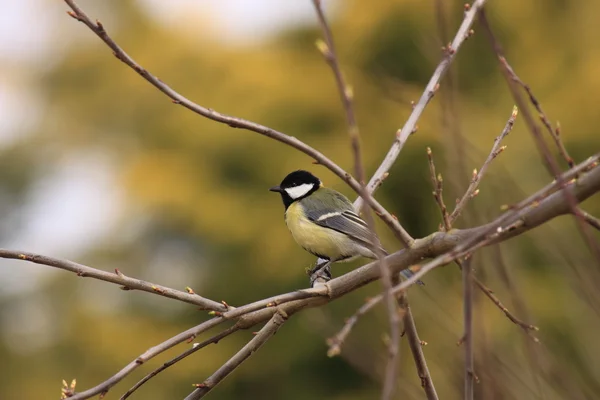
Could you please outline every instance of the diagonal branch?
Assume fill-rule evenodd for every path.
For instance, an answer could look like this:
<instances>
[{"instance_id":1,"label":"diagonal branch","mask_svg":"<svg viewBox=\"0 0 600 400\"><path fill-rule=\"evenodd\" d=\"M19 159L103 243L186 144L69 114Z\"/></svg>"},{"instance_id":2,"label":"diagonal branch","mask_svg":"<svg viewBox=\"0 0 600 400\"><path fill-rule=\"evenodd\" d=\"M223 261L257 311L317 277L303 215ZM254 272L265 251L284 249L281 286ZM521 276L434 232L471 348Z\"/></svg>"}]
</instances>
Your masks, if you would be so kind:
<instances>
[{"instance_id":1,"label":"diagonal branch","mask_svg":"<svg viewBox=\"0 0 600 400\"><path fill-rule=\"evenodd\" d=\"M192 393L185 398L185 400L196 400L203 397L234 370L239 366L273 336L288 318L287 314L280 310L278 310L256 335L245 346L214 373L202 383L194 385L196 388Z\"/></svg>"},{"instance_id":2,"label":"diagonal branch","mask_svg":"<svg viewBox=\"0 0 600 400\"><path fill-rule=\"evenodd\" d=\"M204 107L188 99L170 87L141 66L132 58L109 36L104 27L99 21L93 22L79 6L72 0L65 0L66 4L74 11L67 12L71 17L83 23L99 37L113 52L116 57L135 71L147 81L167 96L172 99L173 103L180 105L208 119L234 127L255 132L290 146L309 156L328 169L348 184L360 196L363 186L347 172L319 151L301 141L296 138L254 122L220 113L212 109ZM376 213L390 228L405 246L409 246L413 241L407 241L407 233L397 220L371 196L368 200L369 205Z\"/></svg>"},{"instance_id":3,"label":"diagonal branch","mask_svg":"<svg viewBox=\"0 0 600 400\"><path fill-rule=\"evenodd\" d=\"M97 395L105 395L109 389L119 382L136 369L150 359L182 342L193 340L198 335L224 322L224 318L218 317L204 322L177 335L176 335L164 342L151 348L124 367L116 374L107 380L94 387L82 392L79 392L69 397L70 400L81 400L88 399Z\"/></svg>"},{"instance_id":4,"label":"diagonal branch","mask_svg":"<svg viewBox=\"0 0 600 400\"><path fill-rule=\"evenodd\" d=\"M582 216L586 223L587 223L591 226L600 231L600 219L586 212L587 211L580 210Z\"/></svg>"},{"instance_id":5,"label":"diagonal branch","mask_svg":"<svg viewBox=\"0 0 600 400\"><path fill-rule=\"evenodd\" d=\"M411 310L406 298L406 294L402 294L399 299L399 302L404 311L403 319L405 332L408 339L409 346L414 359L418 374L421 380L421 385L424 389L428 400L438 400L438 398L426 361L422 348L426 343L420 340Z\"/></svg>"},{"instance_id":6,"label":"diagonal branch","mask_svg":"<svg viewBox=\"0 0 600 400\"><path fill-rule=\"evenodd\" d=\"M464 400L473 400L473 388L474 378L473 341L473 278L471 264L472 257L468 257L462 265L463 293L464 343L465 356L464 369Z\"/></svg>"},{"instance_id":7,"label":"diagonal branch","mask_svg":"<svg viewBox=\"0 0 600 400\"><path fill-rule=\"evenodd\" d=\"M540 103L533 93L529 85L522 81L508 63L504 57L501 61L506 71L512 80L513 81L521 86L526 92L531 102L539 113L539 117L542 123L548 131L550 135L553 139L560 153L570 168L572 168L575 164L565 147L560 135L560 125L557 123L556 129L553 128L548 118L542 108Z\"/></svg>"},{"instance_id":8,"label":"diagonal branch","mask_svg":"<svg viewBox=\"0 0 600 400\"><path fill-rule=\"evenodd\" d=\"M217 344L222 339L240 329L238 325L230 327L218 334L200 343L194 343L191 348L178 356L166 362L158 368L153 371L138 382L123 395L119 400L124 400L131 396L133 393L148 381L161 372L185 358L208 345L213 343Z\"/></svg>"},{"instance_id":9,"label":"diagonal branch","mask_svg":"<svg viewBox=\"0 0 600 400\"><path fill-rule=\"evenodd\" d=\"M415 130L417 122L437 90L441 80L456 56L460 48L465 40L472 35L471 27L477 12L485 5L486 0L475 0L472 5L465 4L465 13L464 18L451 44L448 45L445 56L435 70L418 102L416 103L412 112L408 119L402 128L397 131L395 139L390 149L379 167L369 182L367 186L368 191L373 193L386 177L411 133ZM359 207L361 201L359 198L355 203L355 207Z\"/></svg>"},{"instance_id":10,"label":"diagonal branch","mask_svg":"<svg viewBox=\"0 0 600 400\"><path fill-rule=\"evenodd\" d=\"M566 214L571 212L571 205L568 200L571 196L582 202L575 192L579 191L586 181L593 180L596 175L600 175L598 165L598 156L593 156L584 163L562 175L554 182L515 206L513 211L505 214L494 221L481 227L478 232L455 246L449 251L439 256L424 265L407 280L394 287L394 293L400 293L415 283L428 272L438 267L445 265L469 254L482 247L505 240L542 223L539 218L544 213L540 211L538 200L543 199L547 206L560 204L560 214ZM581 170L581 169L594 168L590 172L576 180L564 185L560 182L567 182ZM559 211L558 207L555 211Z\"/></svg>"},{"instance_id":11,"label":"diagonal branch","mask_svg":"<svg viewBox=\"0 0 600 400\"><path fill-rule=\"evenodd\" d=\"M354 159L354 174L358 181L363 185L365 184L364 168L361 155L361 151L359 130L353 106L353 95L351 87L346 83L339 64L332 33L322 8L321 0L312 0L314 6L317 14L318 20L322 30L325 42L318 40L316 45L323 55L326 61L332 70L340 97L345 113L348 126L348 131L351 141Z\"/></svg>"},{"instance_id":12,"label":"diagonal branch","mask_svg":"<svg viewBox=\"0 0 600 400\"><path fill-rule=\"evenodd\" d=\"M477 188L487 169L490 164L507 146L500 147L501 141L509 134L513 127L516 118L518 114L518 108L515 106L502 132L495 139L491 150L487 158L479 171L475 170L473 176L473 178L463 197L458 201L454 210L449 217L450 222L453 223L460 215L468 200L475 196L478 192Z\"/></svg>"},{"instance_id":13,"label":"diagonal branch","mask_svg":"<svg viewBox=\"0 0 600 400\"><path fill-rule=\"evenodd\" d=\"M427 146L427 151L428 161L430 172L430 176L433 188L434 188L433 195L440 210L442 217L444 231L449 231L451 228L451 223L449 215L442 195L443 193L443 179L441 174L436 174L435 166L431 149Z\"/></svg>"},{"instance_id":14,"label":"diagonal branch","mask_svg":"<svg viewBox=\"0 0 600 400\"><path fill-rule=\"evenodd\" d=\"M539 127L534 120L526 106L526 103L517 88L512 76L516 76L513 70L508 63L499 42L496 38L486 17L485 13L482 9L479 14L479 20L486 32L491 45L497 57L504 76L514 100L518 107L522 110L524 119L527 124L536 143L537 148L546 168L551 175L555 177L562 187L565 183L562 179L561 170L557 162L551 153L542 135ZM577 199L574 198L569 191L563 191L572 213L575 217L575 221L579 231L590 251L600 264L600 245L594 238L586 225L579 209Z\"/></svg>"},{"instance_id":15,"label":"diagonal branch","mask_svg":"<svg viewBox=\"0 0 600 400\"><path fill-rule=\"evenodd\" d=\"M439 208L441 209L444 225L443 230L447 232L451 230L452 226L447 214L445 205L442 197L443 185L441 175L436 178L435 166L430 148L427 148L428 157L431 175L432 184L435 189L433 193ZM531 330L539 330L534 326L523 322L512 314L493 293L491 289L486 286L476 277L470 277L480 290L514 323L521 327L527 334ZM485 167L500 150L497 148L502 138L507 135L514 122L517 110L514 107L512 116L507 123L501 135L496 138L495 143L488 158L481 169L478 175L476 172L472 181L479 182L485 171ZM457 259L456 263L461 271L463 270L463 263ZM472 197L476 192L474 187L469 197ZM538 340L534 336L530 335L536 341Z\"/></svg>"},{"instance_id":16,"label":"diagonal branch","mask_svg":"<svg viewBox=\"0 0 600 400\"><path fill-rule=\"evenodd\" d=\"M116 284L121 285L123 290L138 290L182 301L183 302L196 305L205 310L224 311L228 309L223 303L216 302L198 295L192 292L184 292L148 282L138 279L125 276L121 271L115 269L115 273L108 272L83 265L75 262L23 251L0 249L0 258L24 260L30 262L49 266L73 272L80 277L88 277Z\"/></svg>"},{"instance_id":17,"label":"diagonal branch","mask_svg":"<svg viewBox=\"0 0 600 400\"><path fill-rule=\"evenodd\" d=\"M518 326L523 329L523 331L531 337L534 342L539 342L539 339L532 335L531 336L531 331L538 331L539 329L537 326L527 323L518 318L512 314L493 292L493 291L475 277L473 277L473 281L477 286L505 315L509 320Z\"/></svg>"}]
</instances>

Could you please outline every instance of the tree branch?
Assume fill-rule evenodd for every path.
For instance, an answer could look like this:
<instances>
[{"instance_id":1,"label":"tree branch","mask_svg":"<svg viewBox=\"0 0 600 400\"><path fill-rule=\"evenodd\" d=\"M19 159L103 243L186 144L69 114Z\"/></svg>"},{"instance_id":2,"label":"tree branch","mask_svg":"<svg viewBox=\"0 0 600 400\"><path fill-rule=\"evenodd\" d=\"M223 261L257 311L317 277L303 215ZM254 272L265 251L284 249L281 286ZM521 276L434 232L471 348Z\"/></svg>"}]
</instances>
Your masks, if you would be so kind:
<instances>
[{"instance_id":1,"label":"tree branch","mask_svg":"<svg viewBox=\"0 0 600 400\"><path fill-rule=\"evenodd\" d=\"M583 187L591 188L596 179L600 179L600 168L597 168L598 160L598 154L581 165L566 172L556 181L517 205L514 211L507 213L490 223L477 228L477 232L455 246L449 251L439 256L423 266L409 278L394 288L394 293L399 293L417 282L420 278L433 269L465 256L481 247L502 241L515 236L546 221L549 214L563 215L570 212L571 206L567 199L572 196L581 202L583 193L591 195L595 192L583 189ZM593 166L591 171L573 182L567 184L561 190L548 194L562 186L560 182L566 182L581 169L589 168ZM534 207L529 207L533 201L537 201L544 196L548 196L543 200L544 210ZM563 194L568 191L568 195Z\"/></svg>"},{"instance_id":2,"label":"tree branch","mask_svg":"<svg viewBox=\"0 0 600 400\"><path fill-rule=\"evenodd\" d=\"M251 340L237 353L213 374L202 383L195 385L196 389L184 399L187 400L196 400L201 398L209 392L243 362L248 358L273 336L288 318L287 314L283 311L278 309L271 318Z\"/></svg>"},{"instance_id":3,"label":"tree branch","mask_svg":"<svg viewBox=\"0 0 600 400\"><path fill-rule=\"evenodd\" d=\"M433 193L437 203L442 213L443 221L443 231L447 232L451 230L452 226L452 222L450 222L442 196L443 185L441 175L436 177L435 166L430 148L427 148L432 184L435 189ZM501 302L493 293L491 289L486 286L479 280L473 276L471 278L477 286L505 315L514 323L521 327L527 334L531 330L537 330L537 327L524 323L513 315ZM517 113L517 109L513 108L513 113L509 119L501 135L496 138L494 145L487 159L479 173L474 173L473 182L479 183L485 171L486 167L491 161L499 152L498 146L503 137L507 135L511 128ZM463 199L467 197L467 193L471 192L470 197L474 197L476 186L468 189ZM457 259L456 263L462 272L463 266L462 261ZM534 336L530 335L534 340L538 341Z\"/></svg>"},{"instance_id":4,"label":"tree branch","mask_svg":"<svg viewBox=\"0 0 600 400\"><path fill-rule=\"evenodd\" d=\"M467 202L479 192L477 188L487 169L490 164L507 146L499 146L502 140L509 134L513 127L516 118L518 114L518 108L515 106L502 132L495 139L491 150L487 158L479 171L475 170L470 184L462 198L458 200L454 210L449 217L450 223L453 223L460 215Z\"/></svg>"},{"instance_id":5,"label":"tree branch","mask_svg":"<svg viewBox=\"0 0 600 400\"><path fill-rule=\"evenodd\" d=\"M456 34L452 43L447 46L445 56L435 70L418 102L416 103L412 112L405 124L397 133L394 141L383 161L367 185L367 190L372 193L386 177L411 133L415 130L417 122L421 116L425 108L433 97L439 86L441 80L451 64L463 43L472 33L471 27L477 12L485 5L486 0L475 0L471 6L465 4L465 13L464 18ZM355 203L355 207L359 206L361 200L359 198Z\"/></svg>"},{"instance_id":6,"label":"tree branch","mask_svg":"<svg viewBox=\"0 0 600 400\"><path fill-rule=\"evenodd\" d=\"M138 382L123 395L119 400L124 400L126 399L144 384L158 374L166 369L206 346L213 343L217 344L222 339L239 330L239 325L235 325L230 327L218 334L200 343L194 343L191 349L189 349L178 356L165 363L153 371Z\"/></svg>"},{"instance_id":7,"label":"tree branch","mask_svg":"<svg viewBox=\"0 0 600 400\"><path fill-rule=\"evenodd\" d=\"M449 231L451 228L451 223L443 197L443 179L441 174L436 174L436 170L431 149L427 146L427 154L431 180L434 190L432 193L440 210L442 218L443 226L443 231Z\"/></svg>"},{"instance_id":8,"label":"tree branch","mask_svg":"<svg viewBox=\"0 0 600 400\"><path fill-rule=\"evenodd\" d=\"M464 337L465 360L464 365L464 400L473 400L474 367L473 352L473 293L473 284L471 263L472 257L468 257L462 265L463 291Z\"/></svg>"},{"instance_id":9,"label":"tree branch","mask_svg":"<svg viewBox=\"0 0 600 400\"><path fill-rule=\"evenodd\" d=\"M582 210L580 210L582 216L586 223L587 223L591 226L600 231L600 219L597 218L586 212Z\"/></svg>"},{"instance_id":10,"label":"tree branch","mask_svg":"<svg viewBox=\"0 0 600 400\"><path fill-rule=\"evenodd\" d=\"M70 400L81 400L88 399L97 395L105 395L109 389L122 380L134 370L147 361L159 354L167 350L180 343L193 340L196 336L224 322L224 318L218 317L204 322L179 334L174 336L166 341L155 346L149 349L127 365L116 374L107 380L96 386L85 391L77 393L69 397ZM243 329L243 325L241 323L238 328Z\"/></svg>"},{"instance_id":11,"label":"tree branch","mask_svg":"<svg viewBox=\"0 0 600 400\"><path fill-rule=\"evenodd\" d=\"M398 298L405 312L403 317L405 333L408 339L409 346L414 359L418 374L421 380L421 385L424 389L428 400L438 400L438 398L424 355L422 347L427 343L421 341L418 334L412 313L405 294Z\"/></svg>"},{"instance_id":12,"label":"tree branch","mask_svg":"<svg viewBox=\"0 0 600 400\"><path fill-rule=\"evenodd\" d=\"M121 285L123 290L138 290L178 300L187 303L199 306L202 310L212 310L221 312L229 309L222 303L216 302L193 293L187 293L138 279L125 276L121 271L115 269L115 273L108 272L83 265L75 262L37 254L29 252L4 249L0 249L0 258L24 260L30 262L49 266L73 272L80 277L88 277L116 284Z\"/></svg>"},{"instance_id":13,"label":"tree branch","mask_svg":"<svg viewBox=\"0 0 600 400\"><path fill-rule=\"evenodd\" d=\"M496 38L487 20L484 10L480 10L479 19L481 24L486 32L491 45L498 59L501 69L514 100L518 107L522 110L524 119L536 143L538 151L548 172L557 179L561 186L565 184L562 180L560 167L552 155L542 135L539 127L534 120L526 106L526 103L517 89L513 76L517 76L505 58L499 42ZM563 191L573 215L575 216L575 222L582 237L599 264L600 262L600 245L591 234L580 212L577 201L568 191Z\"/></svg>"},{"instance_id":14,"label":"tree branch","mask_svg":"<svg viewBox=\"0 0 600 400\"><path fill-rule=\"evenodd\" d=\"M534 342L539 342L539 339L532 335L531 336L531 331L538 331L539 329L537 326L527 323L514 316L498 298L493 292L493 291L475 277L473 277L473 281L482 292L503 312L508 319L518 326L534 340Z\"/></svg>"}]
</instances>

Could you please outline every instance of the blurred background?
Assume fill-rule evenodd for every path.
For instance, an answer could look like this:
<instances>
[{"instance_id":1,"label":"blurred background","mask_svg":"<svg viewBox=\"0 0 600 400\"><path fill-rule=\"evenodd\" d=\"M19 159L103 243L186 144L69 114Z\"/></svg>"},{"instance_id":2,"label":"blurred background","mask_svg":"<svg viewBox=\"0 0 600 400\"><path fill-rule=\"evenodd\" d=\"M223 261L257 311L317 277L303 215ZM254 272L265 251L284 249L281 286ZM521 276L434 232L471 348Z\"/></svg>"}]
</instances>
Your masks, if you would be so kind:
<instances>
[{"instance_id":1,"label":"blurred background","mask_svg":"<svg viewBox=\"0 0 600 400\"><path fill-rule=\"evenodd\" d=\"M208 121L173 103L116 59L92 32L66 15L67 6L59 0L4 1L0 21L0 246L60 257L180 289L190 285L198 294L237 305L307 286L305 270L315 260L294 243L285 226L280 197L267 191L293 169L308 169L348 196L355 196L340 180L299 152L256 134ZM91 19L99 19L116 41L143 66L198 104L269 126L314 145L348 171L353 169L344 116L331 72L313 43L321 36L310 0L94 1L79 1ZM473 261L476 272L518 316L540 327L537 345L478 292L475 304L477 397L483 399L593 399L600 393L598 263L590 255L570 218L564 217L502 245L479 252ZM208 318L194 307L145 293L120 291L117 286L28 263L0 259L0 399L57 399L62 379L77 378L79 391L100 383L151 346ZM463 1L325 1L343 70L353 87L367 173L372 175L417 100L463 17ZM446 203L452 206L468 185L473 168L479 168L512 111L513 103L483 32L475 25L475 34L466 44L377 196L416 238L438 230L440 217L432 197L425 148L430 146L444 179ZM554 0L489 1L488 17L518 75L532 87L553 123L559 119L567 148L578 163L600 150L600 119L595 98L600 91L599 2ZM334 335L365 298L381 290L377 282L320 309L308 310L292 318L268 344L238 369L209 396L216 399L378 399L388 326L381 308L360 320L339 357L327 358L325 338ZM462 392L462 348L455 345L462 335L461 275L454 265L426 275L426 286L410 290L411 302L433 379L442 399L459 399ZM524 123L520 119L506 140L507 150L495 160L458 225L465 228L493 219L504 204L515 203L550 181ZM183 398L251 338L251 331L243 331L201 351L156 377L132 397L151 400ZM402 341L398 399L424 398L406 342ZM141 367L106 395L114 400L153 368L187 348L184 344ZM384 226L378 228L389 251L400 247ZM590 213L600 214L598 195L582 205ZM334 275L341 275L362 261L335 266Z\"/></svg>"}]
</instances>

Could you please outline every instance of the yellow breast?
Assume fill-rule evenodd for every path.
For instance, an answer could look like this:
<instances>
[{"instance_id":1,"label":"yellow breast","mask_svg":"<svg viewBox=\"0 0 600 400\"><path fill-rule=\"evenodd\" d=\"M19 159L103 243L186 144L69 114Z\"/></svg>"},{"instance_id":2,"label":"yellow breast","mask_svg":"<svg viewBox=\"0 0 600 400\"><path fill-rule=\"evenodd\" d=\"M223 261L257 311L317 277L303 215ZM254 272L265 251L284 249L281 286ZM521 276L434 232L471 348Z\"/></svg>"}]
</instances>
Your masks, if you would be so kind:
<instances>
[{"instance_id":1,"label":"yellow breast","mask_svg":"<svg viewBox=\"0 0 600 400\"><path fill-rule=\"evenodd\" d=\"M305 215L300 204L297 202L290 205L286 211L285 215L285 219L287 226L296 242L306 250L315 255L333 260L337 260L357 255L356 245L347 239L345 235L336 231L327 228L321 227L311 222Z\"/></svg>"}]
</instances>

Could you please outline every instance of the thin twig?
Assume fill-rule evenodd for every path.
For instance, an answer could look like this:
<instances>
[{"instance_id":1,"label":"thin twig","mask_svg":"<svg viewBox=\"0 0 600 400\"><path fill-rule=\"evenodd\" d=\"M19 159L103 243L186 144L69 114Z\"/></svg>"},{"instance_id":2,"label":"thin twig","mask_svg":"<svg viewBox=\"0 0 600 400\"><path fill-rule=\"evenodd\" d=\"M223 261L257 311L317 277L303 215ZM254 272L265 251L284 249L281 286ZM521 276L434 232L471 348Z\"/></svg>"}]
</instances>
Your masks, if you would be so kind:
<instances>
[{"instance_id":1,"label":"thin twig","mask_svg":"<svg viewBox=\"0 0 600 400\"><path fill-rule=\"evenodd\" d=\"M492 232L497 231L497 227L508 222L511 218L516 218L519 211L533 205L528 211L538 210L542 207L545 199L548 200L549 196L557 190L558 186L557 182L553 182L530 196L519 203L511 207L511 212L506 213L493 222L487 225L483 235L487 235ZM352 316L347 320L342 330L331 338L329 351L334 355L338 354L341 346L360 316L362 316L373 308L382 300L382 296L378 295L370 299ZM486 286L474 276L474 281L479 288L511 321L527 331L538 330L536 326L527 323L514 316L493 293L493 291ZM563 178L568 181L579 175L584 171L589 171L590 168L597 168L600 161L600 156L597 155L587 160L564 174ZM335 281L330 281L332 293L335 293ZM412 272L419 271L422 267L417 268L411 268ZM520 216L524 219L529 219L526 213ZM413 251L420 247L421 243L417 241L417 247L413 248ZM399 292L396 287L394 290L397 294ZM537 338L532 337L536 342ZM460 231L459 229L452 232ZM599 168L596 172L600 172Z\"/></svg>"},{"instance_id":2,"label":"thin twig","mask_svg":"<svg viewBox=\"0 0 600 400\"><path fill-rule=\"evenodd\" d=\"M567 183L562 180L561 170L557 162L551 153L549 148L542 135L539 127L527 108L526 103L517 88L513 76L516 76L514 71L507 62L500 44L496 38L486 17L484 10L480 10L479 19L481 24L486 32L491 45L498 59L504 76L515 102L522 112L523 116L536 143L537 148L548 172L556 178L562 188ZM583 239L598 263L600 263L600 245L594 238L588 228L582 216L576 198L568 191L563 191L566 200L574 216L577 227Z\"/></svg>"},{"instance_id":3,"label":"thin twig","mask_svg":"<svg viewBox=\"0 0 600 400\"><path fill-rule=\"evenodd\" d=\"M463 289L463 303L464 325L464 347L465 351L464 374L464 400L473 400L474 367L473 352L473 315L473 293L472 289L473 287L471 261L473 257L468 257L462 265Z\"/></svg>"},{"instance_id":4,"label":"thin twig","mask_svg":"<svg viewBox=\"0 0 600 400\"><path fill-rule=\"evenodd\" d=\"M363 204L368 204L372 196L365 188L365 174L362 161L359 130L352 103L352 91L345 81L339 65L332 34L321 6L321 0L313 0L313 2L324 37L325 42L317 42L318 47L332 70L343 107L345 111L349 134L353 151L355 175L362 188L359 194L363 200ZM392 284L391 275L384 259L385 255L381 249L380 243L375 228L375 223L369 209L365 205L361 210L371 232L371 242L378 261L390 328L390 339L388 347L388 361L386 367L384 382L381 399L386 400L391 399L395 390L399 350L400 332L398 311L395 299L391 292ZM415 240L406 232L403 242L407 245Z\"/></svg>"},{"instance_id":5,"label":"thin twig","mask_svg":"<svg viewBox=\"0 0 600 400\"><path fill-rule=\"evenodd\" d=\"M126 399L144 384L158 374L171 366L182 360L190 355L212 343L217 344L222 339L239 330L240 329L238 325L234 325L220 333L200 343L194 343L191 348L174 358L165 363L147 375L126 392L119 400L124 400Z\"/></svg>"},{"instance_id":6,"label":"thin twig","mask_svg":"<svg viewBox=\"0 0 600 400\"><path fill-rule=\"evenodd\" d=\"M344 344L345 340L360 317L368 312L378 304L383 298L383 293L368 299L351 317L347 318L344 325L340 331L333 336L326 340L329 347L327 354L330 357L337 356L341 351L341 346Z\"/></svg>"},{"instance_id":7,"label":"thin twig","mask_svg":"<svg viewBox=\"0 0 600 400\"><path fill-rule=\"evenodd\" d=\"M514 316L501 302L493 293L491 289L486 286L479 280L472 275L472 279L480 290L514 323L521 327L527 334L531 330L539 330L534 326L523 322ZM441 196L443 183L441 177L436 177L434 161L429 147L427 150L430 168L432 184L435 187L434 196L443 216L444 226L444 231L448 232L452 227L451 222L444 217L448 216L445 212L445 205ZM514 122L514 117L516 117L516 108L514 108L511 118L504 129L501 135L496 138L494 147L491 152L484 166L491 161L491 156L498 151L497 147L502 138L507 135L510 128ZM462 272L463 267L463 263L457 259L456 263ZM483 175L484 170L486 169L482 168L479 174ZM536 341L538 340L534 336L530 335ZM481 181L481 175L477 180Z\"/></svg>"},{"instance_id":8,"label":"thin twig","mask_svg":"<svg viewBox=\"0 0 600 400\"><path fill-rule=\"evenodd\" d=\"M192 393L185 398L185 400L196 400L201 398L209 392L243 362L248 358L276 333L286 320L288 316L283 312L278 310L253 338L245 345L231 358L214 373L202 383L194 385L196 388Z\"/></svg>"},{"instance_id":9,"label":"thin twig","mask_svg":"<svg viewBox=\"0 0 600 400\"><path fill-rule=\"evenodd\" d=\"M546 128L553 139L561 155L571 169L575 165L574 161L568 153L561 138L560 132L561 134L560 124L557 123L556 128L553 128L548 118L542 108L540 103L533 93L529 85L523 82L514 71L511 66L507 63L505 58L503 58L503 63L505 68L511 79L522 87L526 92L531 102L539 113L539 117L542 123Z\"/></svg>"},{"instance_id":10,"label":"thin twig","mask_svg":"<svg viewBox=\"0 0 600 400\"><path fill-rule=\"evenodd\" d=\"M360 137L359 130L353 106L353 92L351 87L346 83L339 64L332 33L322 8L321 0L313 0L313 4L315 8L320 26L322 30L325 42L319 40L316 45L332 70L340 97L345 113L348 126L348 131L351 141L354 159L354 173L357 180L363 185L365 185L365 174L361 154Z\"/></svg>"},{"instance_id":11,"label":"thin twig","mask_svg":"<svg viewBox=\"0 0 600 400\"><path fill-rule=\"evenodd\" d=\"M443 199L443 179L441 173L436 175L436 171L432 153L431 148L427 147L427 153L429 165L430 172L430 176L434 190L432 193L440 210L442 217L444 231L449 231L451 228L451 223L447 209L445 203Z\"/></svg>"},{"instance_id":12,"label":"thin twig","mask_svg":"<svg viewBox=\"0 0 600 400\"><path fill-rule=\"evenodd\" d=\"M391 274L375 230L375 223L372 215L369 209L365 209L364 217L372 234L372 243L374 243L374 250L376 255L379 268L380 278L383 289L383 296L388 316L390 334L390 338L388 346L388 357L386 365L383 388L381 398L383 400L388 400L392 399L397 386L396 383L401 333L399 324L400 320L396 299L392 292L393 285Z\"/></svg>"},{"instance_id":13,"label":"thin twig","mask_svg":"<svg viewBox=\"0 0 600 400\"><path fill-rule=\"evenodd\" d=\"M453 223L460 215L468 201L479 193L478 186L481 180L490 164L507 146L500 147L501 141L509 134L513 127L516 118L518 114L518 109L514 105L512 113L500 135L495 138L492 148L487 158L479 171L474 170L473 177L470 184L462 198L458 200L455 208L449 218L450 222Z\"/></svg>"},{"instance_id":14,"label":"thin twig","mask_svg":"<svg viewBox=\"0 0 600 400\"><path fill-rule=\"evenodd\" d=\"M445 165L453 167L453 170L447 174L448 180L456 193L462 188L460 177L466 175L467 147L467 143L461 129L460 116L460 99L458 87L458 69L455 63L449 69L444 78L444 84L440 91L440 98L442 133L441 138L445 145L447 155ZM451 41L450 32L448 28L448 5L453 10L457 3L440 0L434 0L435 10L435 16L440 47L444 48Z\"/></svg>"},{"instance_id":15,"label":"thin twig","mask_svg":"<svg viewBox=\"0 0 600 400\"><path fill-rule=\"evenodd\" d=\"M520 291L513 284L511 275L504 261L504 255L499 245L492 248L492 259L500 275L501 279L510 293L515 308L518 313L528 318L527 306ZM549 376L545 373L544 363L542 359L542 354L540 354L540 348L536 345L540 342L535 336L529 335L533 340L523 342L532 375L538 394L538 398L545 399L542 380ZM534 368L542 372L542 377L535 373Z\"/></svg>"},{"instance_id":16,"label":"thin twig","mask_svg":"<svg viewBox=\"0 0 600 400\"><path fill-rule=\"evenodd\" d=\"M225 124L232 127L252 131L273 139L290 146L313 158L319 164L323 165L349 185L360 196L362 185L348 173L319 151L301 141L296 138L254 122L220 113L212 109L204 107L188 99L173 89L140 65L133 59L109 36L104 27L99 21L93 22L73 0L65 0L66 4L74 11L67 12L71 17L83 23L99 37L113 52L116 57L131 68L151 84L167 96L172 99L173 103L180 105L208 119ZM407 247L412 244L412 239L396 218L395 218L370 195L367 203L376 213L392 230L401 242Z\"/></svg>"},{"instance_id":17,"label":"thin twig","mask_svg":"<svg viewBox=\"0 0 600 400\"><path fill-rule=\"evenodd\" d=\"M600 219L596 217L595 217L588 213L582 210L580 210L582 216L586 223L598 230L600 230Z\"/></svg>"},{"instance_id":18,"label":"thin twig","mask_svg":"<svg viewBox=\"0 0 600 400\"><path fill-rule=\"evenodd\" d=\"M475 277L473 277L473 281L477 286L505 315L509 320L521 328L526 333L531 337L534 342L539 342L539 339L531 334L531 331L538 331L539 329L537 326L527 323L521 320L512 314L493 292L493 291Z\"/></svg>"},{"instance_id":19,"label":"thin twig","mask_svg":"<svg viewBox=\"0 0 600 400\"><path fill-rule=\"evenodd\" d=\"M397 131L395 139L390 149L382 162L369 182L367 188L370 193L374 192L391 168L411 133L415 131L416 125L424 110L436 92L442 78L450 66L464 41L473 34L471 27L477 12L485 5L486 0L475 0L473 4L465 6L465 11L464 18L452 42L445 49L445 56L437 66L424 91L408 119L402 128ZM360 205L361 199L355 200L355 208Z\"/></svg>"},{"instance_id":20,"label":"thin twig","mask_svg":"<svg viewBox=\"0 0 600 400\"><path fill-rule=\"evenodd\" d=\"M85 391L76 393L68 398L71 400L81 400L88 399L97 395L103 395L107 393L109 389L122 380L134 370L149 360L167 350L180 343L187 341L192 340L200 334L224 322L223 318L217 317L204 322L194 327L176 335L169 339L149 349L126 366L117 373L105 381L96 386Z\"/></svg>"},{"instance_id":21,"label":"thin twig","mask_svg":"<svg viewBox=\"0 0 600 400\"><path fill-rule=\"evenodd\" d=\"M205 298L194 293L188 293L166 287L126 276L116 268L114 273L97 269L71 261L23 251L0 249L0 258L23 260L73 272L80 277L88 277L103 281L120 285L123 290L138 290L178 300L187 303L199 306L202 310L212 310L223 312L228 309L224 304Z\"/></svg>"},{"instance_id":22,"label":"thin twig","mask_svg":"<svg viewBox=\"0 0 600 400\"><path fill-rule=\"evenodd\" d=\"M485 226L481 232L458 244L450 251L437 257L424 265L409 278L393 288L394 293L398 294L414 284L429 271L452 262L482 247L495 243L513 236L523 229L531 229L528 225L534 223L535 218L526 218L527 213L532 214L537 211L538 202L535 207L530 207L537 198L543 195L547 196L545 200L558 201L557 197L564 197L562 204L568 207L563 213L567 212L570 206L564 193L569 191L569 195L574 196L573 191L582 183L583 177L564 186L560 182L567 181L581 169L589 168L591 164L596 166L593 171L597 173L600 169L597 166L597 155L581 165L566 172L559 179L515 206L515 210L502 216ZM560 190L551 195L547 194L560 188ZM590 177L591 172L586 176Z\"/></svg>"},{"instance_id":23,"label":"thin twig","mask_svg":"<svg viewBox=\"0 0 600 400\"><path fill-rule=\"evenodd\" d=\"M420 340L409 304L406 298L406 294L404 293L399 298L399 303L404 310L404 314L403 318L405 334L406 334L411 352L415 361L418 375L421 381L421 385L425 391L428 400L438 400L438 398L433 381L426 362L422 347L428 343Z\"/></svg>"}]
</instances>

